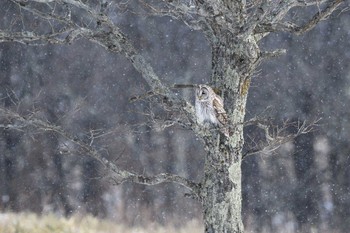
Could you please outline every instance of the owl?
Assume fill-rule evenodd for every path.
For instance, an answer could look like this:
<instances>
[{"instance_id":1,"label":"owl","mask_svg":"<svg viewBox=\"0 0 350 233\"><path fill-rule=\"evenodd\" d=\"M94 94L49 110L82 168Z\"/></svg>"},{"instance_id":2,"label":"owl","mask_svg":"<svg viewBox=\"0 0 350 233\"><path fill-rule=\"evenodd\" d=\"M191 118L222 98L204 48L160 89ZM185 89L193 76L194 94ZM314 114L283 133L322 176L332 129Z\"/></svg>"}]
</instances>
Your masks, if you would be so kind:
<instances>
[{"instance_id":1,"label":"owl","mask_svg":"<svg viewBox=\"0 0 350 233\"><path fill-rule=\"evenodd\" d=\"M215 93L211 87L207 85L199 85L196 89L195 108L196 112L197 120L199 124L204 124L206 121L220 127L222 132L228 137L229 135L229 131L227 127L227 115L223 105L223 101L221 97Z\"/></svg>"}]
</instances>

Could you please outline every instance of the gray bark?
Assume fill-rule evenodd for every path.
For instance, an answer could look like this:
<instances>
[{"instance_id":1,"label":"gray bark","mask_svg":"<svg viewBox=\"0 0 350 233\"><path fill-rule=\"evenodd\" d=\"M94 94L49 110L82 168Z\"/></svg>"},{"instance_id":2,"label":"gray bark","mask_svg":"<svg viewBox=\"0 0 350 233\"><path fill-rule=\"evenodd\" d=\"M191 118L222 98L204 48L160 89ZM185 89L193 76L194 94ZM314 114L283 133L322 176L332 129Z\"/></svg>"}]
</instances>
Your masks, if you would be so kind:
<instances>
[{"instance_id":1,"label":"gray bark","mask_svg":"<svg viewBox=\"0 0 350 233\"><path fill-rule=\"evenodd\" d=\"M241 152L244 144L243 135L243 124L246 104L247 90L250 80L249 72L247 75L239 74L243 70L248 71L253 70L254 63L249 59L257 59L257 57L248 57L244 52L248 50L252 52L249 56L258 54L258 47L253 43L248 42L240 43L239 46L232 42L233 38L229 36L220 35L219 42L213 46L213 65L214 75L213 80L222 87L223 85L225 103L230 117L230 125L233 135L228 140L221 134L219 142L214 136L206 140L206 144L208 148L208 153L206 157L205 176L202 188L202 194L206 232L243 232L243 226L241 216Z\"/></svg>"},{"instance_id":2,"label":"gray bark","mask_svg":"<svg viewBox=\"0 0 350 233\"><path fill-rule=\"evenodd\" d=\"M219 11L224 12L233 9L238 9L232 17L233 23L223 22L223 24L216 22L212 22L213 34L211 39L212 51L212 65L213 73L212 82L215 87L220 87L225 103L225 107L228 112L230 120L230 127L233 134L229 139L225 138L222 134L218 140L216 135L205 139L208 152L206 156L205 175L202 185L201 195L204 212L205 232L209 233L216 232L244 232L241 214L241 161L242 157L241 154L244 142L243 135L243 125L247 95L251 76L254 70L258 60L259 49L255 41L252 37L239 37L239 31L246 21L243 2L226 2L221 4ZM229 28L232 24L237 26Z\"/></svg>"}]
</instances>

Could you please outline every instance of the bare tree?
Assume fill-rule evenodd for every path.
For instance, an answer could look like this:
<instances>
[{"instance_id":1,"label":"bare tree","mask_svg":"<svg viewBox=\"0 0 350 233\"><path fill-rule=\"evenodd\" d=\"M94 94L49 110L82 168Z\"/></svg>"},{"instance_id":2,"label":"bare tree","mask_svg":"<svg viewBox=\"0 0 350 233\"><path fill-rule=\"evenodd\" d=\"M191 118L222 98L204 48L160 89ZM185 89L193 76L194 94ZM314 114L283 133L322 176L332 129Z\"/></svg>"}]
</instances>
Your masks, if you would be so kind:
<instances>
[{"instance_id":1,"label":"bare tree","mask_svg":"<svg viewBox=\"0 0 350 233\"><path fill-rule=\"evenodd\" d=\"M114 1L48 0L7 0L10 6L18 8L18 14L11 19L5 19L9 27L0 31L0 42L17 42L27 45L56 44L69 44L82 38L92 41L109 51L125 56L148 84L151 91L136 99L142 98L155 103L167 110L175 113L164 120L164 127L176 124L193 131L203 142L206 150L204 176L201 182L197 183L177 175L165 173L151 177L147 177L124 170L102 156L99 151L92 147L91 143L80 140L60 127L41 120L30 115L22 116L3 108L0 114L10 122L2 127L19 129L25 127L33 127L46 131L53 131L68 139L80 150L99 160L110 172L109 176L118 184L127 181L150 185L166 182L175 182L190 190L190 196L202 203L205 232L244 232L241 216L241 169L244 120L247 96L252 76L262 60L282 54L285 50L261 51L259 45L261 39L275 32L285 32L301 34L311 30L315 25L330 16L345 0L297 0L283 1L253 0L243 1L170 0L148 1L138 0L142 13L160 16L169 16L184 22L191 29L203 31L211 47L212 57L212 75L210 85L221 90L233 134L228 139L218 130L210 130L197 124L193 106L184 99L175 94L173 90L162 83L152 67L135 47L131 38L127 37L112 19L111 11L122 4ZM308 19L299 20L288 14L291 10L301 10L309 7L315 8L315 14ZM259 123L261 128L265 130L267 139L271 136L267 128ZM307 127L298 132L302 134ZM90 139L94 139L93 133Z\"/></svg>"}]
</instances>

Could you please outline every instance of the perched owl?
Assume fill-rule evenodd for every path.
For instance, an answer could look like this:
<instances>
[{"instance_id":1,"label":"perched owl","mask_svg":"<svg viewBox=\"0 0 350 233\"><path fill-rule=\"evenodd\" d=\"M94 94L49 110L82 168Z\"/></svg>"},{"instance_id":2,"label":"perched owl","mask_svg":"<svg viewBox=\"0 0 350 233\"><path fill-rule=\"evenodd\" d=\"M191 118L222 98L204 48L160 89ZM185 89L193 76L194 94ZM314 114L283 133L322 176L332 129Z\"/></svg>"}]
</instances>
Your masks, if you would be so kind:
<instances>
[{"instance_id":1,"label":"perched owl","mask_svg":"<svg viewBox=\"0 0 350 233\"><path fill-rule=\"evenodd\" d=\"M199 85L196 89L195 107L198 123L202 124L208 122L220 127L222 132L228 137L229 135L229 131L227 127L227 115L223 105L223 99L215 93L212 88L207 85Z\"/></svg>"}]
</instances>

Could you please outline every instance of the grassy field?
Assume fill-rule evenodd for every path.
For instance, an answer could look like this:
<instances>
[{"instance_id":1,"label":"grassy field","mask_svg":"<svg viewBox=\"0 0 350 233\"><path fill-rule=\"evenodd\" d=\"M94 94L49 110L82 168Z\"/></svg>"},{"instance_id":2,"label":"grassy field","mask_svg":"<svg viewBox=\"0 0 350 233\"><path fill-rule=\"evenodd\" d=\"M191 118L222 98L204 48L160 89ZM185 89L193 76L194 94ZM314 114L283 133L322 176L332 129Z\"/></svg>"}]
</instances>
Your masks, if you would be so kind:
<instances>
[{"instance_id":1,"label":"grassy field","mask_svg":"<svg viewBox=\"0 0 350 233\"><path fill-rule=\"evenodd\" d=\"M203 232L203 228L195 221L189 222L185 225L181 227L168 226L166 227L153 224L147 227L142 228L140 227L136 227L132 228L104 220L99 219L89 216L80 217L76 216L69 218L58 217L52 214L44 216L38 216L34 214L26 213L17 214L11 213L0 213L0 232L3 233L195 233Z\"/></svg>"}]
</instances>

